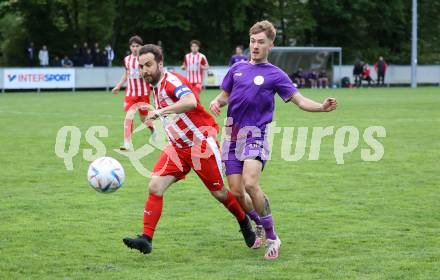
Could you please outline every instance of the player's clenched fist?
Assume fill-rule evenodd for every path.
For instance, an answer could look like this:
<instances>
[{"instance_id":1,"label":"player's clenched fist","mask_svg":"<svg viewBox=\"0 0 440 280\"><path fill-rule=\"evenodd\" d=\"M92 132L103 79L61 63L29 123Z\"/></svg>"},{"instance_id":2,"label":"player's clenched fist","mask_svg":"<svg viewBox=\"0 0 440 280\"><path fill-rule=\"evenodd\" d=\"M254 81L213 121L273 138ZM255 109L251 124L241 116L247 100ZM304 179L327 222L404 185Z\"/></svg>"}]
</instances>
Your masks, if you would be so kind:
<instances>
[{"instance_id":1,"label":"player's clenched fist","mask_svg":"<svg viewBox=\"0 0 440 280\"><path fill-rule=\"evenodd\" d=\"M161 113L161 111L159 110L155 110L148 112L147 118L145 119L150 120L155 120L160 117Z\"/></svg>"},{"instance_id":2,"label":"player's clenched fist","mask_svg":"<svg viewBox=\"0 0 440 280\"><path fill-rule=\"evenodd\" d=\"M322 111L327 112L329 112L335 110L337 107L337 102L335 98L328 97L330 98L326 98L322 105Z\"/></svg>"}]
</instances>

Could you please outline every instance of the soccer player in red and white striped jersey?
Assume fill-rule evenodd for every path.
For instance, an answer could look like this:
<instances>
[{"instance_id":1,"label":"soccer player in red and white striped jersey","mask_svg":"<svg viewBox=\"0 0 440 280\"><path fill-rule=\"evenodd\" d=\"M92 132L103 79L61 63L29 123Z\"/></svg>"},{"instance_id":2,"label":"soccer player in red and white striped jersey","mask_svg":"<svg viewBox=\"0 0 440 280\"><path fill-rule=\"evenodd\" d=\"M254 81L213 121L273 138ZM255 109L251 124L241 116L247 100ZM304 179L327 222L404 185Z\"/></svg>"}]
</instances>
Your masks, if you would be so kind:
<instances>
[{"instance_id":1,"label":"soccer player in red and white striped jersey","mask_svg":"<svg viewBox=\"0 0 440 280\"><path fill-rule=\"evenodd\" d=\"M112 90L114 94L118 93L122 85L127 82L127 85L125 89L126 94L124 104L124 109L126 113L131 109L138 110L142 122L145 123L152 133L153 141L154 141L155 132L152 120L147 120L146 118L148 114L148 106L150 103L150 89L149 85L142 77L140 73L138 59L138 50L144 44L140 36L134 36L129 39L129 43L131 54L124 58L124 63L125 71L120 81ZM120 149L122 150L126 150L130 149L131 137L133 126L133 118L126 118L124 125L124 143Z\"/></svg>"},{"instance_id":2,"label":"soccer player in red and white striped jersey","mask_svg":"<svg viewBox=\"0 0 440 280\"><path fill-rule=\"evenodd\" d=\"M204 108L200 102L199 96L193 93L190 85L186 78L176 73L166 71L163 67L163 55L160 47L150 44L142 47L139 52L139 61L141 72L146 81L150 83L154 100L155 109L149 112L148 117L152 119L161 119L170 143L162 152L153 169L152 176L149 183L149 195L144 208L144 227L142 235L136 238L127 237L122 240L128 247L136 249L145 254L150 253L152 249L152 242L154 233L162 213L163 203L163 194L173 183L182 179L193 169L213 196L224 205L227 210L234 215L239 224L247 246L250 247L255 243L256 237L249 220L234 195L225 187L222 177L221 157L216 137L219 128L214 119Z\"/></svg>"},{"instance_id":3,"label":"soccer player in red and white striped jersey","mask_svg":"<svg viewBox=\"0 0 440 280\"><path fill-rule=\"evenodd\" d=\"M192 40L190 43L191 52L185 55L184 60L182 67L183 70L186 70L187 74L187 78L191 85L194 92L198 94L201 92L204 80L204 70L207 70L209 67L208 61L205 55L199 52L200 47L201 43L197 40Z\"/></svg>"}]
</instances>

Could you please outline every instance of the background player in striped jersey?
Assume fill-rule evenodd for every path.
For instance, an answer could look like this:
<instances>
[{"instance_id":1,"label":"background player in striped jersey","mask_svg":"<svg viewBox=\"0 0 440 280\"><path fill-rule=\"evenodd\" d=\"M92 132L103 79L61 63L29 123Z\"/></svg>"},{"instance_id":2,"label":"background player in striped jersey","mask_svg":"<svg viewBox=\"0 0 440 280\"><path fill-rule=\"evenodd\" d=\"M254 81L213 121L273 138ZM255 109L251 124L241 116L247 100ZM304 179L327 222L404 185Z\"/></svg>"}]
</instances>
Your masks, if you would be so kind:
<instances>
[{"instance_id":1,"label":"background player in striped jersey","mask_svg":"<svg viewBox=\"0 0 440 280\"><path fill-rule=\"evenodd\" d=\"M152 249L152 241L155 229L162 212L164 192L175 182L183 178L193 169L214 197L224 205L237 219L247 246L251 247L255 243L256 237L249 220L235 197L224 185L221 172L222 166L220 153L216 138L218 131L218 126L213 118L204 108L201 104L198 96L192 92L189 82L182 76L176 73L166 71L163 67L163 55L160 47L150 44L142 47L139 52L139 63L142 75L152 88L155 110L149 113L149 118L154 119L159 118L163 124L170 143L162 152L154 167L151 179L149 183L149 195L144 210L144 225L143 234L136 238L124 238L123 241L128 247L136 249L145 254L150 253Z\"/></svg>"},{"instance_id":2,"label":"background player in striped jersey","mask_svg":"<svg viewBox=\"0 0 440 280\"><path fill-rule=\"evenodd\" d=\"M120 81L112 90L113 94L117 94L122 86L127 82L127 85L125 89L126 96L124 102L124 109L126 113L131 109L138 109L141 120L150 130L152 134L152 139L154 142L155 132L153 122L146 119L148 112L148 106L150 103L150 90L149 85L142 77L140 73L138 61L138 50L143 44L142 38L138 36L134 36L129 39L129 45L131 54L124 58L124 63L125 71ZM133 118L126 118L124 122L124 142L120 149L122 150L126 150L130 149L130 141L133 128Z\"/></svg>"},{"instance_id":3,"label":"background player in striped jersey","mask_svg":"<svg viewBox=\"0 0 440 280\"><path fill-rule=\"evenodd\" d=\"M200 93L202 89L204 80L204 70L208 70L209 66L207 59L205 55L199 52L200 47L201 43L197 40L190 41L190 46L191 52L185 55L183 64L182 64L181 68L187 72L187 78L196 94Z\"/></svg>"}]
</instances>

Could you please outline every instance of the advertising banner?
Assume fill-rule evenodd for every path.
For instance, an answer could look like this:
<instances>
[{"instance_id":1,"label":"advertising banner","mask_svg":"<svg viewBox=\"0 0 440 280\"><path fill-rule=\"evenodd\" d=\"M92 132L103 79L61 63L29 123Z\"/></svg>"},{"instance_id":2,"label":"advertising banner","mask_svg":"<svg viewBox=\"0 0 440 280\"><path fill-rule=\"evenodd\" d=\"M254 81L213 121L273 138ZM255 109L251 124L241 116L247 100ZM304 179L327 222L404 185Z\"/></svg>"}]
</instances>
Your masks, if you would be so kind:
<instances>
[{"instance_id":1,"label":"advertising banner","mask_svg":"<svg viewBox=\"0 0 440 280\"><path fill-rule=\"evenodd\" d=\"M75 88L75 69L57 68L34 68L36 69L28 68L9 68L11 69L6 68L4 71L4 89L31 89L58 88Z\"/></svg>"}]
</instances>

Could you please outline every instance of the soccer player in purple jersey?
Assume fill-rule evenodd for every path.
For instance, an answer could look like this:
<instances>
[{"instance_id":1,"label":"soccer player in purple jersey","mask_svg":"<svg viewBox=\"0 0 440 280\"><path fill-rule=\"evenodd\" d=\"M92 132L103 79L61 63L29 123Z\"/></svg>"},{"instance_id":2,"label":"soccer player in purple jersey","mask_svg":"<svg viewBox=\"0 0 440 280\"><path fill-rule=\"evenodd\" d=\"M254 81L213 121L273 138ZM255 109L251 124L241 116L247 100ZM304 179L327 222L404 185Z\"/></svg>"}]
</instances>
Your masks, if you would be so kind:
<instances>
[{"instance_id":1,"label":"soccer player in purple jersey","mask_svg":"<svg viewBox=\"0 0 440 280\"><path fill-rule=\"evenodd\" d=\"M230 59L229 66L231 66L236 63L242 61L247 61L249 60L247 56L243 55L243 46L237 46L236 48L236 52Z\"/></svg>"},{"instance_id":2,"label":"soccer player in purple jersey","mask_svg":"<svg viewBox=\"0 0 440 280\"><path fill-rule=\"evenodd\" d=\"M253 25L249 31L250 39L251 61L235 63L229 70L222 83L222 92L210 103L210 109L217 117L220 113L220 108L228 104L226 131L227 137L223 144L223 159L226 169L226 173L231 191L236 195L247 214L257 224L257 231L264 232L266 237L266 244L265 259L278 259L281 242L275 231L268 199L260 187L259 183L263 168L269 155L269 149L267 141L267 126L272 120L275 102L275 92L286 102L291 102L297 105L302 110L312 112L329 112L335 109L337 105L335 98L328 98L321 104L302 96L287 75L282 70L268 62L268 55L273 46L276 35L276 31L272 23L268 21L261 21ZM263 235L254 244L255 249L261 246Z\"/></svg>"}]
</instances>

